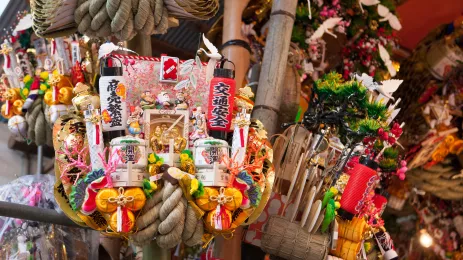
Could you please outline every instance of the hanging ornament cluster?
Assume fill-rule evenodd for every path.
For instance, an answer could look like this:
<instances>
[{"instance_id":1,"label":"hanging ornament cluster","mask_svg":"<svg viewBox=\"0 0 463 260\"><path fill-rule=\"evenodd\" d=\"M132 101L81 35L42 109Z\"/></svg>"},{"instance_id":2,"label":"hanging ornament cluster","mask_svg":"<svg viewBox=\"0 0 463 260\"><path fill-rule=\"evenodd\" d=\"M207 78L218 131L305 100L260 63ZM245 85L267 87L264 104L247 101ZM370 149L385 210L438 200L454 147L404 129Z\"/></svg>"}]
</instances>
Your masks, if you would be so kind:
<instances>
[{"instance_id":1,"label":"hanging ornament cluster","mask_svg":"<svg viewBox=\"0 0 463 260\"><path fill-rule=\"evenodd\" d=\"M207 80L207 68L197 59L183 61L175 57L165 56L160 58L120 55L113 53L118 47L106 42L99 49L100 62L99 93L94 92L93 82L83 79L73 86L72 112L61 116L54 123L53 132L56 155L55 172L57 179L55 197L61 208L69 218L81 225L110 234L127 237L136 245L141 246L151 242L155 238L158 245L163 248L171 248L183 242L190 247L204 242L206 246L216 236L231 237L236 228L256 220L264 208L273 185L272 149L263 126L258 120L251 119L252 104L246 101L254 94L247 89L242 89L235 95L234 71L221 68L215 69L212 79ZM138 78L137 83L148 68L151 82L164 89L155 96L147 85L139 92L131 79ZM189 101L189 94L202 88L210 90L203 103ZM68 79L50 74L52 88L60 85L59 92L67 88ZM170 98L170 93L175 93L176 100Z\"/></svg>"},{"instance_id":2,"label":"hanging ornament cluster","mask_svg":"<svg viewBox=\"0 0 463 260\"><path fill-rule=\"evenodd\" d=\"M74 86L79 82L83 82L87 79L91 79L93 75L92 66L93 58L91 45L86 38L58 38L48 41L42 38L31 41L32 25L28 19L28 14L21 18L12 35L2 43L0 51L5 60L0 85L0 101L2 102L1 115L8 120L9 129L17 139L41 145L45 144L52 145L52 125L61 115L68 114L72 107L72 101L75 95Z\"/></svg>"}]
</instances>

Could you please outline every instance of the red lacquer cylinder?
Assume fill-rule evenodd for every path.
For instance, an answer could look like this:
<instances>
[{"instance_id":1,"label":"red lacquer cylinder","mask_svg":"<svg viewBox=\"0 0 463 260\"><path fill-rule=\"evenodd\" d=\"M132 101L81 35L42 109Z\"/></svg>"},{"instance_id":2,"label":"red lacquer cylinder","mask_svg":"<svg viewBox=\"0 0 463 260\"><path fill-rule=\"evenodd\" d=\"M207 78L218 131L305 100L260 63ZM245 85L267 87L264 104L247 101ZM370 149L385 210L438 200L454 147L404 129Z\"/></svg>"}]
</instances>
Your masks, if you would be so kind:
<instances>
[{"instance_id":1,"label":"red lacquer cylinder","mask_svg":"<svg viewBox=\"0 0 463 260\"><path fill-rule=\"evenodd\" d=\"M362 158L359 164L355 165L353 169L351 170L351 174L347 184L341 197L339 215L345 219L351 220L354 215L358 214L362 206L365 199L374 187L375 182L378 178L376 170L371 169L373 168L376 169L376 163L367 159Z\"/></svg>"},{"instance_id":2,"label":"red lacquer cylinder","mask_svg":"<svg viewBox=\"0 0 463 260\"><path fill-rule=\"evenodd\" d=\"M210 83L210 91L208 103L208 117L207 126L209 130L216 131L222 131L229 132L231 125L236 83L235 83L233 70L221 68L216 68L214 71L214 77Z\"/></svg>"}]
</instances>

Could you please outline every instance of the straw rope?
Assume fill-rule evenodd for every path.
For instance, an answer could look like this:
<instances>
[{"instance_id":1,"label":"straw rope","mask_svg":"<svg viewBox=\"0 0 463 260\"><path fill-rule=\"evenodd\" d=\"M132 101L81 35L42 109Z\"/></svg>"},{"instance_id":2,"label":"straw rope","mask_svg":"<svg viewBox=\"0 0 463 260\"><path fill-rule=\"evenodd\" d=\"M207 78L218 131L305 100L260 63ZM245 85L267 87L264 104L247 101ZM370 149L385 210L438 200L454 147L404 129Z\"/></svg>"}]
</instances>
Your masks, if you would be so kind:
<instances>
[{"instance_id":1,"label":"straw rope","mask_svg":"<svg viewBox=\"0 0 463 260\"><path fill-rule=\"evenodd\" d=\"M192 206L188 205L187 209L186 214L184 229L182 235L182 239L186 245L191 247L201 243L203 234L204 232L204 226L202 221L200 217L199 219L194 209Z\"/></svg>"},{"instance_id":2,"label":"straw rope","mask_svg":"<svg viewBox=\"0 0 463 260\"><path fill-rule=\"evenodd\" d=\"M157 237L157 244L162 248L171 248L175 246L181 242L182 238L182 234L184 229L185 217L185 213L187 205L186 199L181 195L183 194L181 188L177 185L173 185L169 182L165 180L163 193L162 197L163 203L160 210L160 218L161 222L158 228L159 235Z\"/></svg>"},{"instance_id":3,"label":"straw rope","mask_svg":"<svg viewBox=\"0 0 463 260\"><path fill-rule=\"evenodd\" d=\"M131 40L138 32L146 35L157 34L162 34L166 32L168 28L168 12L164 5L163 0L79 0L75 14L75 21L78 26L78 31L90 37L106 37L113 34L120 40Z\"/></svg>"},{"instance_id":4,"label":"straw rope","mask_svg":"<svg viewBox=\"0 0 463 260\"><path fill-rule=\"evenodd\" d=\"M25 117L28 127L28 133L27 131L28 138L38 146L46 144L52 147L52 132L46 121L44 111L44 104L42 98L37 98L34 102L31 107L26 114Z\"/></svg>"},{"instance_id":5,"label":"straw rope","mask_svg":"<svg viewBox=\"0 0 463 260\"><path fill-rule=\"evenodd\" d=\"M135 245L142 246L149 244L152 239L157 235L158 229L160 223L159 214L162 204L162 200L163 188L154 194L151 198L147 200L141 212L141 215L137 218L136 225L138 232L130 236L130 240L131 239Z\"/></svg>"},{"instance_id":6,"label":"straw rope","mask_svg":"<svg viewBox=\"0 0 463 260\"><path fill-rule=\"evenodd\" d=\"M420 169L422 168L413 169L407 172L407 180L418 188L427 192L429 192L443 199L452 200L456 200L463 199L463 178L452 178L460 173L451 167L445 167L442 165L436 165L428 169Z\"/></svg>"}]
</instances>

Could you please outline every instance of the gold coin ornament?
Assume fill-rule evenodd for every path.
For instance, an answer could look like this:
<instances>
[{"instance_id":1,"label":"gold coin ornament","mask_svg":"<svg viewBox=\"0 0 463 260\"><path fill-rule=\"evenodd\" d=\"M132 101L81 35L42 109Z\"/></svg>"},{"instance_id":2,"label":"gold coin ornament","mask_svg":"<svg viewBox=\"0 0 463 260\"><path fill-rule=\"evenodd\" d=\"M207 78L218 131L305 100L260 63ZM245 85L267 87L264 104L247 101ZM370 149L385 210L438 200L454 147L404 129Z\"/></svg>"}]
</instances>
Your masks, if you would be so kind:
<instances>
[{"instance_id":1,"label":"gold coin ornament","mask_svg":"<svg viewBox=\"0 0 463 260\"><path fill-rule=\"evenodd\" d=\"M118 205L115 203L109 202L108 199L113 197L117 197L118 193L117 189L113 188L106 188L98 191L96 198L96 205L98 210L103 213L111 213L117 210Z\"/></svg>"},{"instance_id":2,"label":"gold coin ornament","mask_svg":"<svg viewBox=\"0 0 463 260\"><path fill-rule=\"evenodd\" d=\"M219 194L219 192L214 188L209 187L205 187L204 190L204 194L199 197L196 199L196 203L199 207L200 208L205 211L210 211L216 208L218 204L218 202L217 201L213 201L209 198L220 195Z\"/></svg>"},{"instance_id":3,"label":"gold coin ornament","mask_svg":"<svg viewBox=\"0 0 463 260\"><path fill-rule=\"evenodd\" d=\"M125 206L126 207L132 211L138 211L142 209L145 204L146 200L146 197L142 189L137 187L132 187L134 188L129 188L125 190L124 195L127 197L133 197L133 201L127 202Z\"/></svg>"},{"instance_id":4,"label":"gold coin ornament","mask_svg":"<svg viewBox=\"0 0 463 260\"><path fill-rule=\"evenodd\" d=\"M241 206L243 198L243 196L242 194L238 189L234 188L225 188L224 193L224 195L233 198L225 203L224 202L224 207L228 210L233 211L237 209Z\"/></svg>"}]
</instances>

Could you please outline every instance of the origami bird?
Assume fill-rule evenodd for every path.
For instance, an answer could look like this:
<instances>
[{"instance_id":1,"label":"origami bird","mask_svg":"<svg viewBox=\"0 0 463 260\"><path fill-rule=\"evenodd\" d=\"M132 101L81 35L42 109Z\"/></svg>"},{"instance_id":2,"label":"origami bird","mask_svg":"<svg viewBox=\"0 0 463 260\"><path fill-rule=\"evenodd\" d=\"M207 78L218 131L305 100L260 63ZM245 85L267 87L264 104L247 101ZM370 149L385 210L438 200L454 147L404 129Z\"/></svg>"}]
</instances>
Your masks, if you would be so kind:
<instances>
[{"instance_id":1,"label":"origami bird","mask_svg":"<svg viewBox=\"0 0 463 260\"><path fill-rule=\"evenodd\" d=\"M310 38L310 41L313 41L320 38L325 34L323 33L327 33L329 34L335 38L337 38L337 36L333 33L329 31L329 30L334 28L338 23L342 21L342 18L330 18L326 20L325 20L322 25L318 28Z\"/></svg>"},{"instance_id":2,"label":"origami bird","mask_svg":"<svg viewBox=\"0 0 463 260\"><path fill-rule=\"evenodd\" d=\"M383 45L379 44L378 46L379 50L379 53L381 58L388 70L391 76L392 77L394 77L396 75L396 71L393 65L388 52Z\"/></svg>"},{"instance_id":3,"label":"origami bird","mask_svg":"<svg viewBox=\"0 0 463 260\"><path fill-rule=\"evenodd\" d=\"M380 22L388 21L391 27L396 30L401 30L402 27L400 22L397 16L390 12L390 10L385 6L381 4L378 4L378 14L384 18L379 19Z\"/></svg>"},{"instance_id":4,"label":"origami bird","mask_svg":"<svg viewBox=\"0 0 463 260\"><path fill-rule=\"evenodd\" d=\"M204 49L203 48L199 48L198 52L201 53L201 52L205 54L205 55L209 57L209 61L206 70L206 81L208 82L212 79L214 70L218 61L223 58L222 57L222 56L218 51L217 47L216 47L206 38L204 34L201 36L203 37L203 41L206 47L209 51L209 53Z\"/></svg>"},{"instance_id":5,"label":"origami bird","mask_svg":"<svg viewBox=\"0 0 463 260\"><path fill-rule=\"evenodd\" d=\"M115 44L111 42L107 42L103 44L102 44L99 49L98 52L98 59L100 59L110 54L115 51L123 51L130 52L136 54L138 54L137 53L129 49L125 48L121 46L115 45Z\"/></svg>"},{"instance_id":6,"label":"origami bird","mask_svg":"<svg viewBox=\"0 0 463 260\"><path fill-rule=\"evenodd\" d=\"M362 76L355 75L356 80L360 82L371 91L377 91L384 96L390 99L395 99L392 97L392 93L394 93L402 83L404 81L402 80L398 80L394 79L383 81L379 84L375 82L374 81L372 77L364 73L363 72Z\"/></svg>"},{"instance_id":7,"label":"origami bird","mask_svg":"<svg viewBox=\"0 0 463 260\"><path fill-rule=\"evenodd\" d=\"M363 7L363 5L368 6L370 6L375 5L380 3L380 1L378 0L359 0L359 5L362 12L362 13L364 12Z\"/></svg>"}]
</instances>

